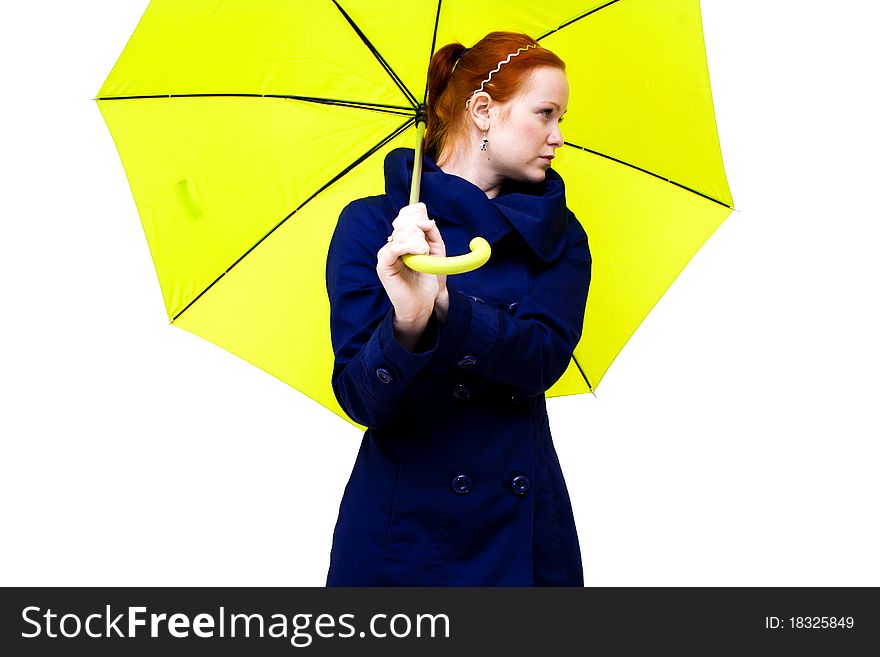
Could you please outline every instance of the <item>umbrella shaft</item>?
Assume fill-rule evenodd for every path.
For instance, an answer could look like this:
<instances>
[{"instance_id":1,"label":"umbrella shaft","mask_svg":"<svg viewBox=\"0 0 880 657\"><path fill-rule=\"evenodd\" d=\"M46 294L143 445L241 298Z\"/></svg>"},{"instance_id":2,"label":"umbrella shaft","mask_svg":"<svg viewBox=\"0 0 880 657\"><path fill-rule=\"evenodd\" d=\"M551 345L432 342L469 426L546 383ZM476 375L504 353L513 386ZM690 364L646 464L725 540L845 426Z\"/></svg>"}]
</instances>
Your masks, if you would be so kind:
<instances>
[{"instance_id":1,"label":"umbrella shaft","mask_svg":"<svg viewBox=\"0 0 880 657\"><path fill-rule=\"evenodd\" d=\"M414 157L413 175L409 203L412 204L419 202L421 176L422 172L422 156L423 142L426 124L421 121L416 121L417 133Z\"/></svg>"}]
</instances>

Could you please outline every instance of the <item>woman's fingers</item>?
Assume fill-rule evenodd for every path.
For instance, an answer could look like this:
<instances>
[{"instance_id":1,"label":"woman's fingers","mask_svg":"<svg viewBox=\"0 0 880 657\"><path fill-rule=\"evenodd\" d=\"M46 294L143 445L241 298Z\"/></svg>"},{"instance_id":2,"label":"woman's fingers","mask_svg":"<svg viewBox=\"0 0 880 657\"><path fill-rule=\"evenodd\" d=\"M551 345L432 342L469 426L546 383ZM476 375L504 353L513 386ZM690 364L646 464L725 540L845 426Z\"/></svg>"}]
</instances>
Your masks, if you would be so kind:
<instances>
[{"instance_id":1,"label":"woman's fingers","mask_svg":"<svg viewBox=\"0 0 880 657\"><path fill-rule=\"evenodd\" d=\"M425 238L429 244L435 246L435 254L445 256L445 245L439 230L433 220L430 220L428 225L423 228Z\"/></svg>"},{"instance_id":2,"label":"woman's fingers","mask_svg":"<svg viewBox=\"0 0 880 657\"><path fill-rule=\"evenodd\" d=\"M417 229L423 233L431 230L435 223L428 217L426 207L424 203L417 203L403 207L392 223L394 239L401 239L405 236L411 235L415 236Z\"/></svg>"},{"instance_id":3,"label":"woman's fingers","mask_svg":"<svg viewBox=\"0 0 880 657\"><path fill-rule=\"evenodd\" d=\"M425 204L420 202L406 206L402 209L392 223L393 230L392 237L394 241L405 242L410 239L418 239L422 238L433 245L443 245L443 241L435 222L428 217ZM446 251L435 247L434 251ZM422 232L420 236L418 231Z\"/></svg>"},{"instance_id":4,"label":"woman's fingers","mask_svg":"<svg viewBox=\"0 0 880 657\"><path fill-rule=\"evenodd\" d=\"M397 257L408 254L416 254L421 255L429 253L429 247L426 241L423 239L421 240L409 240L405 242L392 242L387 245L390 253Z\"/></svg>"},{"instance_id":5,"label":"woman's fingers","mask_svg":"<svg viewBox=\"0 0 880 657\"><path fill-rule=\"evenodd\" d=\"M417 225L406 225L394 230L391 235L392 239L392 243L421 242L426 242L426 234L424 229Z\"/></svg>"},{"instance_id":6,"label":"woman's fingers","mask_svg":"<svg viewBox=\"0 0 880 657\"><path fill-rule=\"evenodd\" d=\"M395 229L412 221L420 219L428 220L427 209L424 203L420 202L403 207L399 212L398 216L392 223L392 225Z\"/></svg>"},{"instance_id":7,"label":"woman's fingers","mask_svg":"<svg viewBox=\"0 0 880 657\"><path fill-rule=\"evenodd\" d=\"M393 230L391 236L391 241L382 247L377 255L378 265L391 269L395 267L399 257L406 254L445 256L445 246L435 222L428 218L425 203L416 203L403 207L392 223Z\"/></svg>"},{"instance_id":8,"label":"woman's fingers","mask_svg":"<svg viewBox=\"0 0 880 657\"><path fill-rule=\"evenodd\" d=\"M404 255L409 254L426 255L430 253L430 249L426 241L423 239L420 241L414 241L398 242L396 241L390 242L381 248L377 254L377 265L389 268L393 267L399 258Z\"/></svg>"}]
</instances>

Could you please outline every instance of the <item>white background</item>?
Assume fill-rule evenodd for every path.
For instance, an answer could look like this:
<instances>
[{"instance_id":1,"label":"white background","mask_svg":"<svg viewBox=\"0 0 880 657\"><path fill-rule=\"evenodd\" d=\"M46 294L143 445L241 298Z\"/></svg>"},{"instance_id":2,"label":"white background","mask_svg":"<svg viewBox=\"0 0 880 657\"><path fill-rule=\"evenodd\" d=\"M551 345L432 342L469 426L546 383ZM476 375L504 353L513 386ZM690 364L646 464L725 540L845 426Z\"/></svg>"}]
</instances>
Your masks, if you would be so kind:
<instances>
[{"instance_id":1,"label":"white background","mask_svg":"<svg viewBox=\"0 0 880 657\"><path fill-rule=\"evenodd\" d=\"M605 377L595 398L588 395L548 400L551 425L576 512L588 586L880 585L877 383L878 214L877 42L870 2L703 1L704 27L722 151L737 210L712 236L628 343ZM168 325L153 266L121 163L93 99L147 5L142 0L5 3L0 11L2 78L2 259L2 391L0 494L0 584L12 585L323 585L339 501L360 441L360 432L288 386L204 340Z\"/></svg>"}]
</instances>

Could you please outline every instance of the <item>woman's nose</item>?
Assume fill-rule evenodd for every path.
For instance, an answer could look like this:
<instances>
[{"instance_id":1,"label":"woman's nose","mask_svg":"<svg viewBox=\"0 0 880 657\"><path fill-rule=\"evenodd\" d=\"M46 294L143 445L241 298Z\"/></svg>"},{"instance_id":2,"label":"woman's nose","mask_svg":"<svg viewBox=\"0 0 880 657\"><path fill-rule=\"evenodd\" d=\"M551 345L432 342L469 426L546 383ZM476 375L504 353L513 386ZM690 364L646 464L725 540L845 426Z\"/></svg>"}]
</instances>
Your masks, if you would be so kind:
<instances>
[{"instance_id":1,"label":"woman's nose","mask_svg":"<svg viewBox=\"0 0 880 657\"><path fill-rule=\"evenodd\" d=\"M550 145L557 147L561 147L564 142L563 137L561 131L558 126L549 134L547 142L549 146Z\"/></svg>"}]
</instances>

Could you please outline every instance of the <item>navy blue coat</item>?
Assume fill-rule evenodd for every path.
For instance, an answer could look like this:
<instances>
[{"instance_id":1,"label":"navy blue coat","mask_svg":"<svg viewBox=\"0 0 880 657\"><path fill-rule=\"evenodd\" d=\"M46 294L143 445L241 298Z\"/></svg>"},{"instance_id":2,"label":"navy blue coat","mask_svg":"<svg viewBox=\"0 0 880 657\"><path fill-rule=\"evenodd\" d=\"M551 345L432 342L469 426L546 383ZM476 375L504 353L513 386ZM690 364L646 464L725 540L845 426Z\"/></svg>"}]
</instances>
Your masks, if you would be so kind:
<instances>
[{"instance_id":1,"label":"navy blue coat","mask_svg":"<svg viewBox=\"0 0 880 657\"><path fill-rule=\"evenodd\" d=\"M475 271L448 277L449 312L442 327L433 316L414 352L407 351L395 339L392 325L393 307L376 273L377 253L393 230L391 223L408 201L414 151L400 148L388 153L385 162L386 194L352 201L341 213L329 249L326 278L331 311L331 334L335 360L331 383L340 405L355 422L368 426L342 499L331 552L327 586L583 586L583 570L571 503L551 437L544 393L565 371L580 337L590 279L591 261L586 233L565 203L564 183L551 168L542 184L506 183L494 200L464 178L442 172L427 154L424 158L421 198L439 229L449 256L466 253L472 236L484 236L493 247L489 262Z\"/></svg>"}]
</instances>

